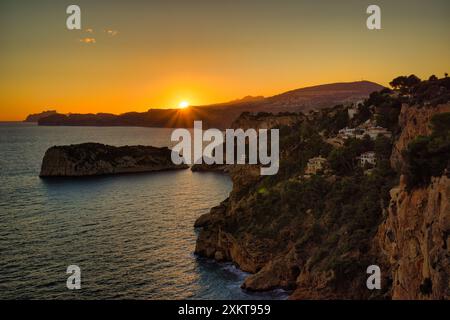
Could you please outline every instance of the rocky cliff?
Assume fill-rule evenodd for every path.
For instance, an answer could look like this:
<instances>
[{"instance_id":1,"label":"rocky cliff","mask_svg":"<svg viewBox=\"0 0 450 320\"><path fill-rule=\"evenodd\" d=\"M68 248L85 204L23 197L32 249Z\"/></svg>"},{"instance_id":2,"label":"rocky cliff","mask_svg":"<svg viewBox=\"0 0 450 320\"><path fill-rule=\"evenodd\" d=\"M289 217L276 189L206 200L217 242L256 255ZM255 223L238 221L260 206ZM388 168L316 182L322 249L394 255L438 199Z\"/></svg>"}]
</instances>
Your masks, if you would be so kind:
<instances>
[{"instance_id":1,"label":"rocky cliff","mask_svg":"<svg viewBox=\"0 0 450 320\"><path fill-rule=\"evenodd\" d=\"M167 148L159 148L148 146L129 146L117 147L94 143L86 143L82 144L65 146L55 146L48 149L45 154L42 163L40 177L48 177L63 176L67 177L84 176L89 176L124 173L147 172L166 170L183 169L188 167L185 165L174 165L171 160L171 151Z\"/></svg>"},{"instance_id":2,"label":"rocky cliff","mask_svg":"<svg viewBox=\"0 0 450 320\"><path fill-rule=\"evenodd\" d=\"M382 251L388 260L387 266L392 277L392 284L391 295L393 299L448 299L450 294L450 180L446 175L438 178L433 178L431 184L425 188L421 188L408 192L402 177L400 185L391 190L391 199L387 212L386 220L380 225L376 240Z\"/></svg>"},{"instance_id":3,"label":"rocky cliff","mask_svg":"<svg viewBox=\"0 0 450 320\"><path fill-rule=\"evenodd\" d=\"M400 113L398 122L401 132L394 145L391 157L391 166L400 171L402 170L402 163L404 163L404 159L402 157L402 151L405 150L408 144L419 135L426 136L431 133L430 121L433 116L440 113L450 112L450 103L442 104L435 107L413 106L407 104L403 104Z\"/></svg>"},{"instance_id":4,"label":"rocky cliff","mask_svg":"<svg viewBox=\"0 0 450 320\"><path fill-rule=\"evenodd\" d=\"M241 269L252 273L241 286L248 290L266 290L281 288L292 290L291 299L449 299L450 251L450 205L450 180L447 172L432 178L429 185L407 189L404 176L399 181L398 174L406 164L402 153L410 142L419 135L431 134L430 120L435 114L449 111L448 104L433 106L411 106L403 104L398 121L399 135L393 137L391 153L384 145L378 145L377 158L379 165L368 176L354 168L350 173L339 175L320 175L307 179L301 178L305 161L314 156L326 154L327 146L313 131L322 124L303 118L298 122L278 124L270 115L261 123L247 115L248 121L242 116L235 124L245 128L252 127L258 128L285 125L289 127L280 138L280 171L276 177L260 177L255 166L233 166L228 170L234 184L228 199L198 219L195 225L199 230L195 253L220 261L232 261ZM382 290L368 290L366 286L367 275L366 268L373 264L381 266ZM344 147L333 153L333 157L347 165Z\"/></svg>"},{"instance_id":5,"label":"rocky cliff","mask_svg":"<svg viewBox=\"0 0 450 320\"><path fill-rule=\"evenodd\" d=\"M444 172L442 176L431 178L431 183L427 186L423 186L408 190L405 176L401 176L399 185L390 190L391 200L385 213L387 217L380 226L373 243L381 249L381 256L386 259L387 265L392 281L392 285L390 294L393 299L449 299L450 292L450 181L448 172ZM435 115L450 112L450 104L446 103L432 107L403 105L399 117L399 124L401 132L395 143L391 156L391 165L401 172L405 170L406 164L404 153L409 143L419 136L427 136L432 133L431 120Z\"/></svg>"}]
</instances>

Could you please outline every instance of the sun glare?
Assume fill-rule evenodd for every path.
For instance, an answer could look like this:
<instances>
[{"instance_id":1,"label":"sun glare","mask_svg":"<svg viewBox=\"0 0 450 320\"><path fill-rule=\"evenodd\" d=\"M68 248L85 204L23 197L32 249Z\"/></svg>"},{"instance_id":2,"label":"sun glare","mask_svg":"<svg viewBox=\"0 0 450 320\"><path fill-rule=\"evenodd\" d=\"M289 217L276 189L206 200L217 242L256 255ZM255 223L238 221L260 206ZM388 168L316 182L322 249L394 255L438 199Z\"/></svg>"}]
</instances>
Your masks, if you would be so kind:
<instances>
[{"instance_id":1,"label":"sun glare","mask_svg":"<svg viewBox=\"0 0 450 320\"><path fill-rule=\"evenodd\" d=\"M179 108L182 109L189 107L189 102L187 101L183 101L179 103Z\"/></svg>"}]
</instances>

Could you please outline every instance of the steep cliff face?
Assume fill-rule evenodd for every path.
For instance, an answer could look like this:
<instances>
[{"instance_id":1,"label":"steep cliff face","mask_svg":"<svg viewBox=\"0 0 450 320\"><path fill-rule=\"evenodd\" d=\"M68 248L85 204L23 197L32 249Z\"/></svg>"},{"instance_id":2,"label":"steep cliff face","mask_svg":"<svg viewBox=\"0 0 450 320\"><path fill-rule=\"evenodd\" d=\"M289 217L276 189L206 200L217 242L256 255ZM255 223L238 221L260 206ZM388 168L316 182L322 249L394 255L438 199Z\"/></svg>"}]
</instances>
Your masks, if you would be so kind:
<instances>
[{"instance_id":1,"label":"steep cliff face","mask_svg":"<svg viewBox=\"0 0 450 320\"><path fill-rule=\"evenodd\" d=\"M244 271L255 273L268 261L266 255L261 253L261 241L254 237L249 233L243 232L236 233L226 227L228 222L234 221L245 206L247 200L245 196L248 187L255 183L259 178L259 167L255 165L253 166L240 166L234 165L228 167L228 172L233 182L233 188L229 198L206 214L197 219L194 227L201 227L195 250L196 253L220 261L232 261Z\"/></svg>"},{"instance_id":2,"label":"steep cliff face","mask_svg":"<svg viewBox=\"0 0 450 320\"><path fill-rule=\"evenodd\" d=\"M375 242L380 247L383 256L388 262L387 266L392 278L391 294L393 299L448 299L450 295L450 245L448 237L450 233L450 180L445 174L440 177L433 177L429 186L414 189L409 191L406 185L406 179L402 175L399 185L391 190L391 200L386 213L386 219L380 226ZM450 111L450 103L431 107L422 107L403 105L399 118L401 133L394 145L391 157L391 165L401 172L405 167L405 161L402 156L402 152L406 149L409 143L419 135L426 136L431 134L430 120L434 115Z\"/></svg>"},{"instance_id":3,"label":"steep cliff face","mask_svg":"<svg viewBox=\"0 0 450 320\"><path fill-rule=\"evenodd\" d=\"M174 165L171 159L171 151L167 148L159 148L148 146L132 146L116 147L95 143L84 143L84 144L65 146L56 146L49 148L46 152L42 163L40 177L68 176L66 177L83 176L88 176L123 173L146 172L187 168L187 165Z\"/></svg>"},{"instance_id":4,"label":"steep cliff face","mask_svg":"<svg viewBox=\"0 0 450 320\"><path fill-rule=\"evenodd\" d=\"M387 258L392 276L392 299L448 299L450 294L450 180L446 175L438 178L433 178L431 184L427 187L407 192L403 178L398 187L391 190L391 199L387 214L386 220L381 224L376 238L383 253Z\"/></svg>"},{"instance_id":5,"label":"steep cliff face","mask_svg":"<svg viewBox=\"0 0 450 320\"><path fill-rule=\"evenodd\" d=\"M393 152L387 152L384 168L368 177L363 174L352 174L345 176L314 177L309 180L299 179L300 172L297 168L298 156L294 150L311 151L318 142L306 133L316 126L310 124L293 130L293 135L282 138L286 144L281 149L281 163L279 176L268 179L260 177L258 170L249 166L231 166L229 173L233 181L233 189L228 200L197 220L196 225L200 230L195 253L221 261L232 261L242 269L252 273L241 286L249 290L268 290L281 287L292 290L291 299L449 299L450 247L450 180L447 173L431 179L430 185L408 189L402 176L399 183L396 173L389 174L389 162L400 171L406 165L401 153L417 135L431 135L430 120L436 114L450 111L449 104L438 106L402 107L399 123L401 134L395 138ZM381 267L382 290L367 290L367 266L375 264ZM270 122L255 124L253 118L247 123L241 117L239 125L245 127L270 127Z\"/></svg>"},{"instance_id":6,"label":"steep cliff face","mask_svg":"<svg viewBox=\"0 0 450 320\"><path fill-rule=\"evenodd\" d=\"M450 112L450 103L449 103L431 107L410 106L403 103L399 117L399 125L401 132L394 145L391 156L391 166L400 171L402 170L402 165L404 161L402 158L402 151L405 150L408 144L419 135L426 136L431 133L430 122L431 118L436 114L447 112Z\"/></svg>"}]
</instances>

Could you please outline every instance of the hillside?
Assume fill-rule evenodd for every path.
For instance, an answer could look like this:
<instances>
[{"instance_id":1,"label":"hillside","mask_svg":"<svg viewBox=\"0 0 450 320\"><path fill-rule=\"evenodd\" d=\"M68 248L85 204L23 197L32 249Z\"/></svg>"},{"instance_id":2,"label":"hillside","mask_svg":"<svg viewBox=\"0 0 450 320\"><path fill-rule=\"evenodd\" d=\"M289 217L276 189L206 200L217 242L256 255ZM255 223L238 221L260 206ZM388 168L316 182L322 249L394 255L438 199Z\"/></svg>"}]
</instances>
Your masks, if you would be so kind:
<instances>
[{"instance_id":1,"label":"hillside","mask_svg":"<svg viewBox=\"0 0 450 320\"><path fill-rule=\"evenodd\" d=\"M259 97L249 97L225 103L203 106L194 106L187 109L151 109L144 113L132 112L119 115L107 114L72 114L68 115L56 114L39 119L39 125L93 126L135 126L158 127L192 127L193 120L202 120L205 127L226 128L243 112L270 112L274 113L285 112L306 112L312 109L319 109L340 104L348 104L356 102L368 97L370 93L384 88L376 83L365 81L360 82L338 83L322 85L298 89L267 98Z\"/></svg>"},{"instance_id":2,"label":"hillside","mask_svg":"<svg viewBox=\"0 0 450 320\"><path fill-rule=\"evenodd\" d=\"M276 176L260 176L258 165L229 166L226 170L233 180L233 189L228 199L198 219L195 226L200 229L195 253L220 261L231 261L243 270L252 273L241 286L247 290L260 291L282 288L292 290L291 299L450 299L449 281L450 184L450 77L404 85L394 91L387 89L374 93L359 106L356 114L351 118L348 107L338 106L309 114L305 117L279 115L243 116L235 122L258 128L258 118L264 127L278 127L280 131L280 170ZM375 264L381 268L381 290L368 290L366 268ZM381 134L372 136L373 131Z\"/></svg>"}]
</instances>

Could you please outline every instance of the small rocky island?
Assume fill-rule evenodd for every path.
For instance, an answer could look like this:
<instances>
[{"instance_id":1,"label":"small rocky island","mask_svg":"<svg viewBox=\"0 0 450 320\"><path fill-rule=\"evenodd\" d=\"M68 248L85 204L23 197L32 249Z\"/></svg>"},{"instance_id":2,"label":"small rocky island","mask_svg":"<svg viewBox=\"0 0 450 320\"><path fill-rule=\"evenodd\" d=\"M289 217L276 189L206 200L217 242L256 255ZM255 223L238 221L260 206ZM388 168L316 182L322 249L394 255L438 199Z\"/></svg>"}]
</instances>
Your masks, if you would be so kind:
<instances>
[{"instance_id":1,"label":"small rocky island","mask_svg":"<svg viewBox=\"0 0 450 320\"><path fill-rule=\"evenodd\" d=\"M185 169L189 167L186 165L175 165L171 160L171 150L166 147L160 148L149 146L125 146L117 147L96 143L83 143L83 144L60 146L53 146L47 150L43 159L41 168L40 177L74 177L104 175L126 173L149 172L168 170Z\"/></svg>"}]
</instances>

